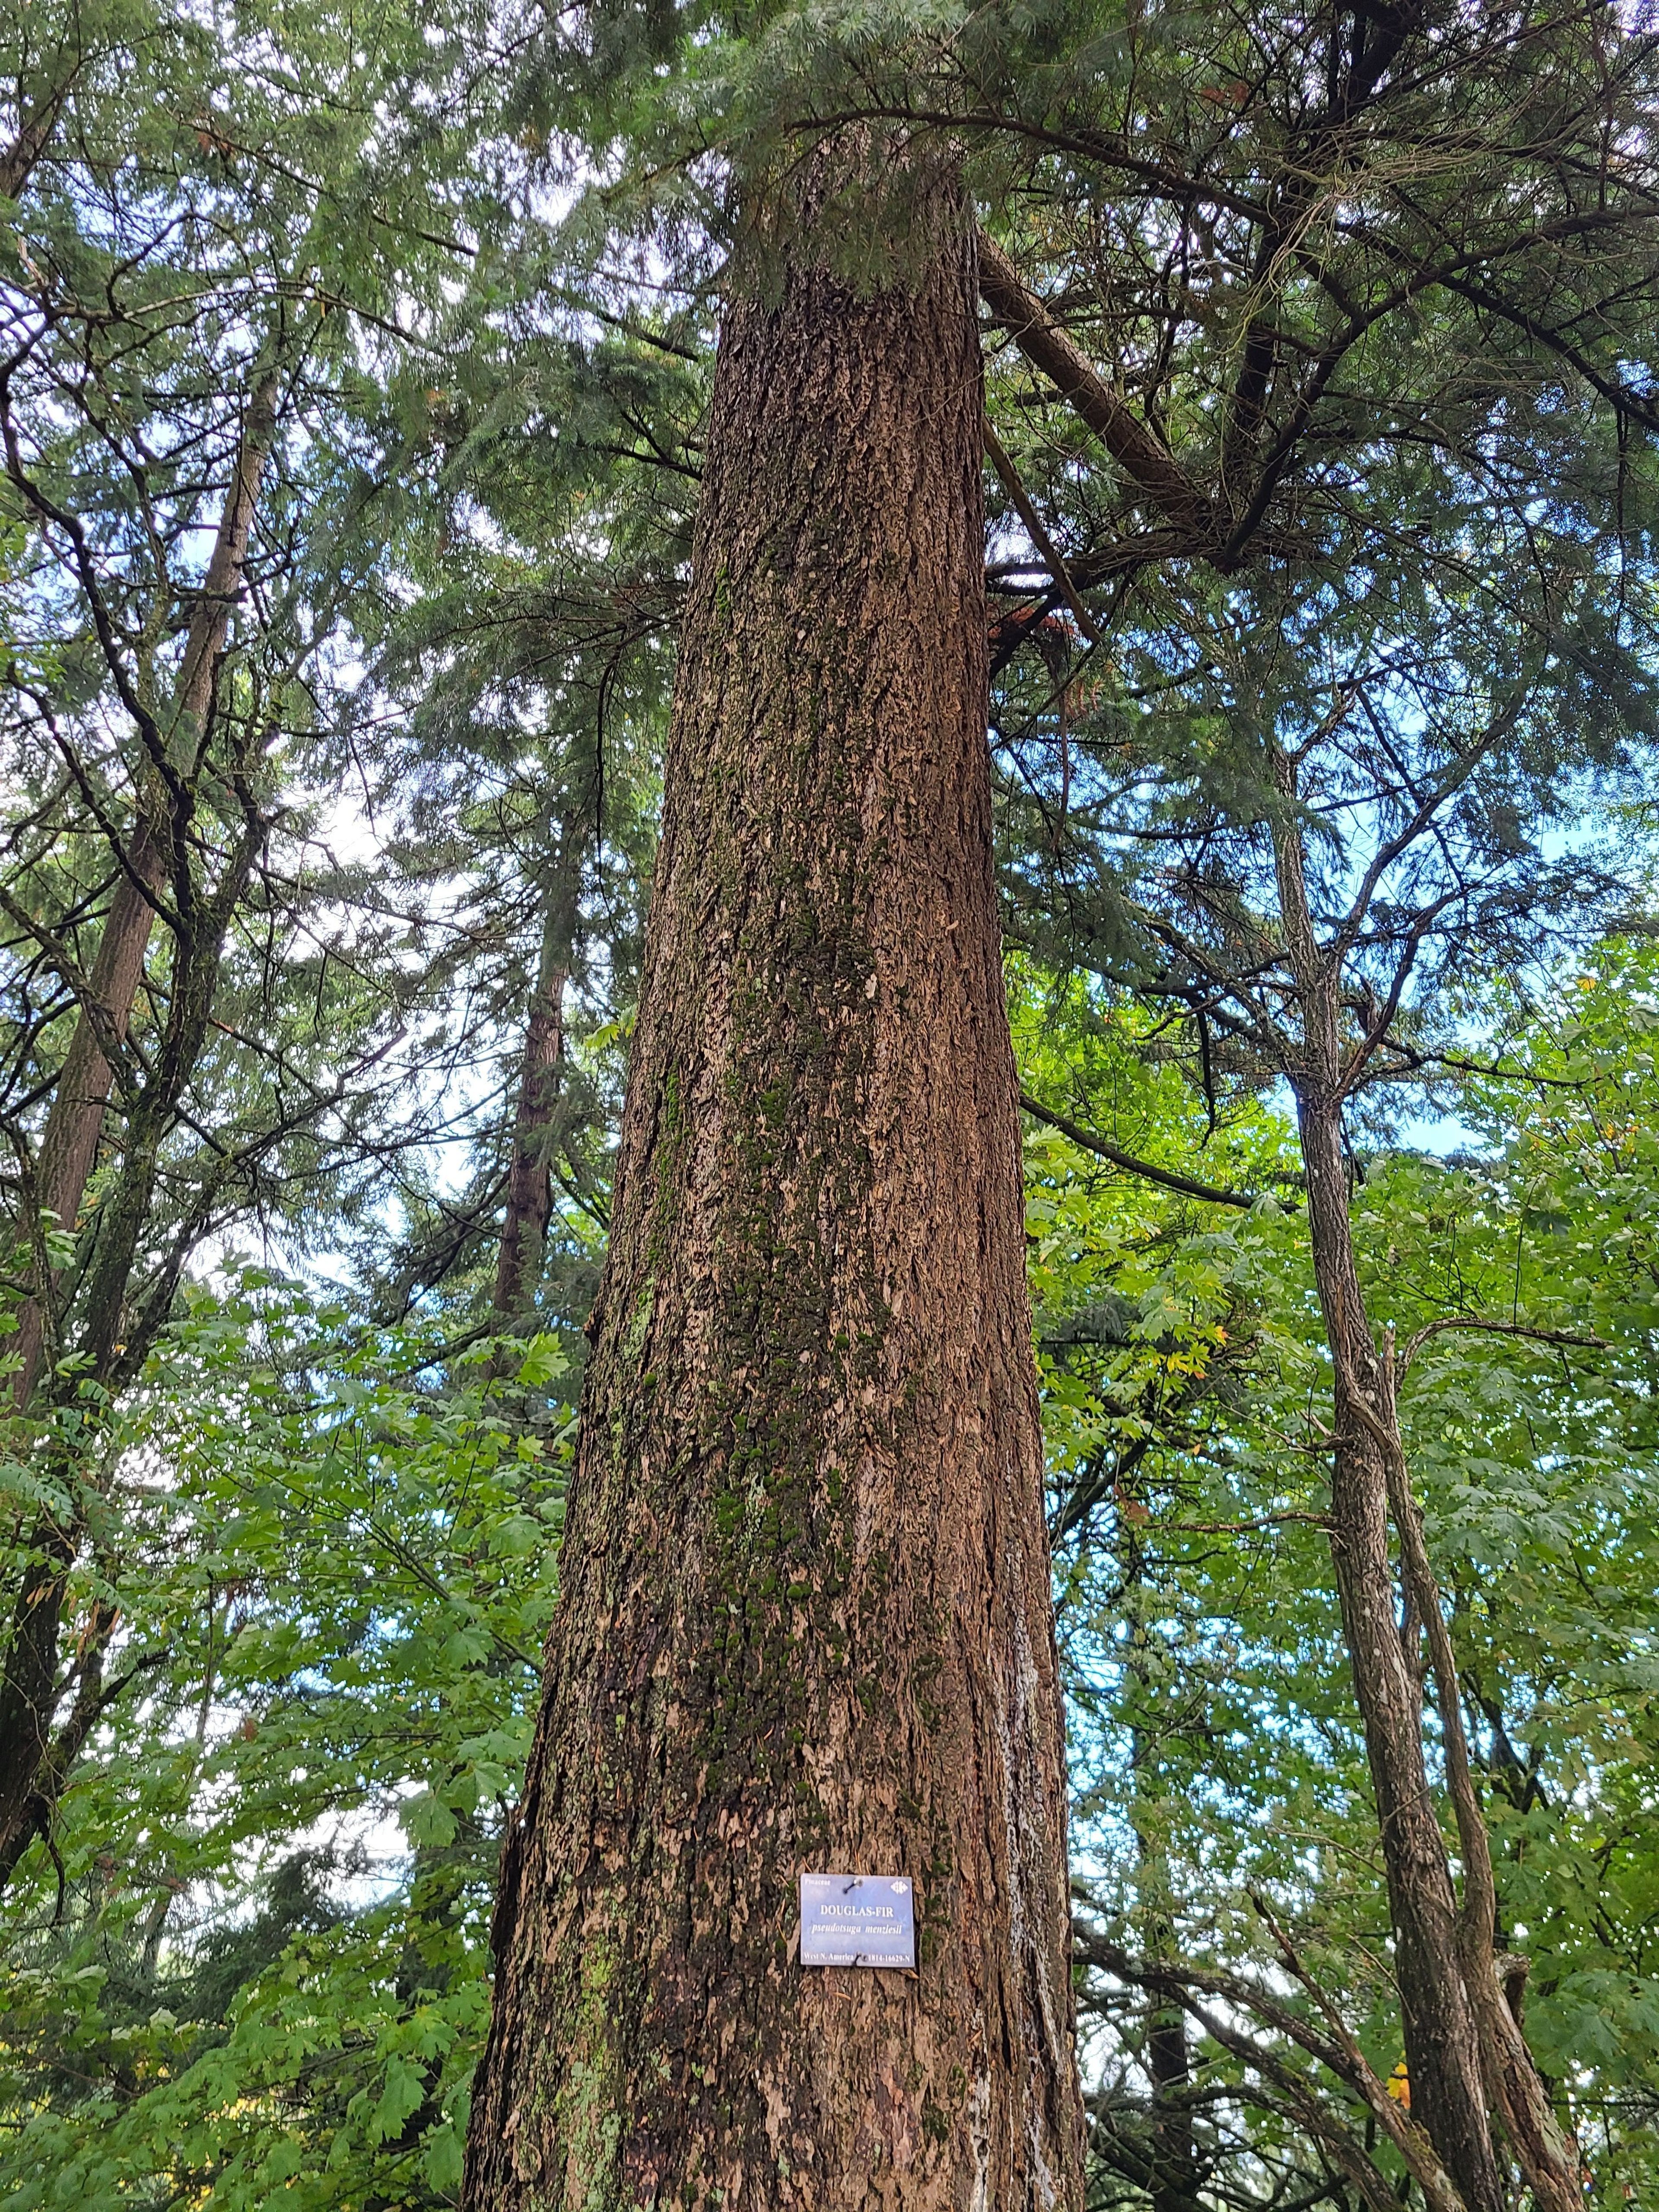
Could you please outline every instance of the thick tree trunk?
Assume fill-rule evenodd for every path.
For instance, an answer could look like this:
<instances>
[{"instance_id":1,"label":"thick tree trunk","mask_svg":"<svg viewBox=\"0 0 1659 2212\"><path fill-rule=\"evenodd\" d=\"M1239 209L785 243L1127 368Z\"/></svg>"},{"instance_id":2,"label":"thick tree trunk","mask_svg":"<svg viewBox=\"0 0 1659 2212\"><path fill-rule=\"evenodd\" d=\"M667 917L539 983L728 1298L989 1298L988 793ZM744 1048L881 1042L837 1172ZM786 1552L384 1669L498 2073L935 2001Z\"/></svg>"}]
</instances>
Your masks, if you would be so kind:
<instances>
[{"instance_id":1,"label":"thick tree trunk","mask_svg":"<svg viewBox=\"0 0 1659 2212\"><path fill-rule=\"evenodd\" d=\"M501 1875L494 2021L474 2101L465 2201L477 2211L595 2212L608 2207L1015 2211L1080 2203L1081 2121L1073 2051L1062 1747L1024 1264L1016 1095L992 876L979 475L981 405L970 229L953 188L937 178L919 193L915 225L937 247L911 287L861 299L816 268L786 268L770 305L738 299L723 331L667 770L664 830L606 1269L598 1308L543 1711ZM804 1869L910 1875L918 1893L919 1972L801 1968L797 1958L797 1876Z\"/></svg>"},{"instance_id":2,"label":"thick tree trunk","mask_svg":"<svg viewBox=\"0 0 1659 2212\"><path fill-rule=\"evenodd\" d=\"M73 1230L97 1154L112 1079L110 1051L126 1035L143 969L158 902L168 881L178 830L169 791L153 768L141 778L137 815L88 980L93 1006L82 1007L58 1081L35 1165L33 1204L62 1230ZM172 763L186 788L193 780L210 724L216 670L242 580L258 490L274 434L276 380L267 374L254 389L209 567L188 629L168 745ZM51 1325L53 1283L49 1274L21 1312L12 1394L20 1408L31 1398Z\"/></svg>"}]
</instances>

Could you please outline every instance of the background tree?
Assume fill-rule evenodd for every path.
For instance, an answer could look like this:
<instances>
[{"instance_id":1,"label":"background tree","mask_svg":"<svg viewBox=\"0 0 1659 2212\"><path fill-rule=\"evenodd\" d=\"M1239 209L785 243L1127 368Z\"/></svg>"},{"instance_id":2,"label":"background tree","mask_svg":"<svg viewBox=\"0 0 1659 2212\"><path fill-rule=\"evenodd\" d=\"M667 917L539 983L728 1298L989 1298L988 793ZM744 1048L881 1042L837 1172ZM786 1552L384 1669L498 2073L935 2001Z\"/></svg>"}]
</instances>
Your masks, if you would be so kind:
<instances>
[{"instance_id":1,"label":"background tree","mask_svg":"<svg viewBox=\"0 0 1659 2212\"><path fill-rule=\"evenodd\" d=\"M1160 2093L1149 2039L1173 2002L1187 2014L1189 2079L1170 2098L1195 2148L1199 2202L1270 2201L1273 2187L1333 2204L1391 2201L1410 2176L1397 2136L1414 2103L1388 1956L1384 1879L1363 1741L1345 1691L1346 1644L1324 1545L1323 1434L1310 1412L1329 1385L1306 1217L1264 1202L1249 1215L1140 1195L1065 1139L1043 1137L1033 1209L1057 1527L1090 1500L1062 1549L1062 1651L1073 1693L1085 2018L1110 2028L1093 2136L1100 2202L1137 2203L1191 2177L1158 2172ZM1645 1553L1651 1445L1645 1398L1652 1294L1621 1098L1647 1079L1645 957L1609 948L1588 977L1520 1022L1502 994L1488 1009L1511 1074L1460 1094L1479 1145L1456 1161L1371 1152L1353 1200L1359 1276L1408 1340L1425 1329L1401 1397L1401 1421L1443 1575L1464 1717L1491 1826L1502 1942L1530 1953L1525 2023L1599 2185L1640 2187L1644 2047L1643 1943L1622 1903L1632 1838L1613 1776L1637 1747L1589 1752L1613 1707L1567 1688L1558 1638L1623 1640L1620 1592ZM1133 1018L1100 1024L1079 986L1029 1032L1049 1034L1032 1073L1047 1090L1063 1070L1124 1136L1168 1128L1169 1065L1162 1102L1141 1070ZM1210 1144L1237 1174L1266 1167L1290 1129L1236 1103ZM1601 1990L1619 2009L1602 2046L1631 2069L1616 2094L1571 2083L1576 2053L1604 2039L1587 2018ZM1583 1778L1607 1755L1609 1798L1595 1784L1583 1810L1606 1850L1584 1850L1553 1771ZM1165 1885L1158 1917L1140 1900L1149 1841ZM1557 1887L1558 1849L1601 1872ZM1566 1130L1617 1132L1592 1164ZM1608 1948L1594 1960L1583 1946L1587 1908ZM1606 1529L1604 1567L1572 1530ZM1204 1128L1200 1097L1180 1108L1194 1139ZM1620 1047L1594 1008L1619 1003ZM1486 1318L1488 1328L1438 1327L1455 1312Z\"/></svg>"},{"instance_id":2,"label":"background tree","mask_svg":"<svg viewBox=\"0 0 1659 2212\"><path fill-rule=\"evenodd\" d=\"M21 82L43 37L62 64L51 131L34 133L0 371L6 500L19 534L5 738L16 774L4 904L18 1016L8 1038L3 1117L15 1168L10 1194L24 1285L13 1389L19 1499L31 1501L9 1564L10 1626L0 1704L0 1866L7 1874L50 1817L65 1773L112 1692L101 1671L118 1603L96 1599L64 1668L59 1643L69 1578L98 1514L95 1432L109 1399L142 1370L191 1254L298 1170L349 1188L356 1162L349 1138L322 1161L315 1139L384 1050L400 994L318 945L319 901L297 807L313 702L335 683L340 600L368 549L376 453L364 419L401 289L458 257L432 227L434 200L466 197L435 103L453 97L462 29L388 21L374 51L346 56L336 26L275 64L265 23L252 15L221 33L129 10L83 20L72 12L49 38L44 16L21 27ZM410 110L411 145L389 146L373 112L381 98Z\"/></svg>"},{"instance_id":3,"label":"background tree","mask_svg":"<svg viewBox=\"0 0 1659 2212\"><path fill-rule=\"evenodd\" d=\"M1551 915L1617 913L1626 897L1625 870L1534 843L1545 823L1564 823L1649 726L1627 591L1647 497L1632 444L1648 427L1640 328L1603 353L1618 295L1574 249L1557 258L1535 313L1537 237L1577 241L1611 223L1639 264L1650 216L1644 179L1583 199L1575 179L1644 83L1645 45L1610 48L1553 21L1448 28L1413 12L1359 14L1352 27L1227 26L1199 68L1237 67L1219 88L1181 58L1170 81L1149 48L1147 82L1239 121L1194 129L1192 159L1163 124L1161 159L1076 251L1103 273L1105 357L1141 363L1138 408L994 254L985 299L1018 346L1117 462L1130 515L1096 509L1119 543L1060 552L1078 534L1071 515L1028 526L1049 587L1004 622L1005 651L1027 632L1055 648L1012 694L1007 733L1030 842L1015 860L1037 943L1057 946L1094 921L1100 959L1127 975L1134 933L1157 948L1139 978L1188 1011L1206 1085L1217 1043L1288 1079L1297 1097L1319 1288L1336 1376L1333 1547L1387 1858L1414 2108L1433 2150L1416 2177L1426 2191L1496 2212L1506 2189L1487 2112L1541 2204L1577 2202L1577 2156L1559 2135L1500 1984L1486 1840L1460 1735L1453 1664L1391 1407L1395 1370L1375 1334L1352 1258L1343 1126L1346 1105L1383 1066L1413 1069L1413 1021L1453 1000L1459 961L1522 959ZM1416 1638L1435 1675L1467 1889L1460 1918L1422 1753ZM1114 670L1074 682L1051 609L1073 603ZM1540 135L1519 144L1504 119L1524 67ZM1455 158L1431 121L1449 100L1481 121ZM1145 554L1204 564L1152 590L1133 580ZM1543 198L1511 225L1502 198L1524 172ZM1101 169L1139 162L1139 140L1102 134ZM1389 1508L1400 1540L1407 1634L1397 1633ZM1133 536L1148 506L1184 537ZM1085 594L1103 574L1117 577L1103 621ZM1411 563L1377 562L1380 547L1410 540ZM1170 259L1168 221L1178 205L1185 229ZM1136 234L1136 201L1158 209Z\"/></svg>"}]
</instances>

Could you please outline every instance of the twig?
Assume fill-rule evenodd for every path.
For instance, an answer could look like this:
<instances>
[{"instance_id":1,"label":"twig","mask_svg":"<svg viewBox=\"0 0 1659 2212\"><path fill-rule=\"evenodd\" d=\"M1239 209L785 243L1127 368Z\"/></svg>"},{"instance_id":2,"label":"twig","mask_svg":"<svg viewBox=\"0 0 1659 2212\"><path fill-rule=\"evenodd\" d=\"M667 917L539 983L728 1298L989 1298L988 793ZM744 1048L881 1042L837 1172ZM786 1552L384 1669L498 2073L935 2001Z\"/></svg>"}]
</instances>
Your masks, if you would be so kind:
<instances>
[{"instance_id":1,"label":"twig","mask_svg":"<svg viewBox=\"0 0 1659 2212\"><path fill-rule=\"evenodd\" d=\"M1085 606L1064 559L1050 538L1022 481L1012 459L1001 443L988 416L981 427L986 453L1014 506L1030 541L1061 592L1085 637L1093 646L1102 643L1101 632Z\"/></svg>"}]
</instances>

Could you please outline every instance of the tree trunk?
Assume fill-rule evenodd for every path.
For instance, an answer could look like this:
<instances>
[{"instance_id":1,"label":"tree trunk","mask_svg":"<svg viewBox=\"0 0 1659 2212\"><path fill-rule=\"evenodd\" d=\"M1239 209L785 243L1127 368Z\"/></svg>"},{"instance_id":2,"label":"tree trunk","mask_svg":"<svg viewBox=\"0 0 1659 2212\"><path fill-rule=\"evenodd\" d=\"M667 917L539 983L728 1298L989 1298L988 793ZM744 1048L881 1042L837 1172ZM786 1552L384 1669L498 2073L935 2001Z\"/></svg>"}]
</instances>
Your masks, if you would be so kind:
<instances>
[{"instance_id":1,"label":"tree trunk","mask_svg":"<svg viewBox=\"0 0 1659 2212\"><path fill-rule=\"evenodd\" d=\"M1158 1599L1147 1591L1145 1550L1139 1529L1127 1513L1119 1510L1116 1554L1125 1641L1122 1711L1128 1721L1130 1753L1128 1819L1136 1851L1135 1923L1140 1954L1150 1964L1174 1965L1180 1960L1168 1833L1168 1795L1161 1761L1161 1735L1154 1680L1158 1671L1147 1623ZM1149 2084L1149 2161L1144 2181L1152 2212L1196 2212L1200 2181L1193 2120L1193 2082L1186 2012L1174 1991L1150 1990L1144 2059Z\"/></svg>"},{"instance_id":2,"label":"tree trunk","mask_svg":"<svg viewBox=\"0 0 1659 2212\"><path fill-rule=\"evenodd\" d=\"M597 732L591 754L574 753L567 762L555 832L545 866L544 911L536 979L531 995L512 1140L504 1214L493 1299L494 1310L508 1323L531 1316L543 1272L546 1235L552 1212L553 1127L562 1085L564 1048L563 998L577 955L582 925L581 888L585 867L599 837L603 787L602 738Z\"/></svg>"},{"instance_id":3,"label":"tree trunk","mask_svg":"<svg viewBox=\"0 0 1659 2212\"><path fill-rule=\"evenodd\" d=\"M1395 1966L1413 2111L1470 2212L1505 2212L1507 2198L1490 2127L1477 2020L1462 1974L1455 1893L1423 1753L1423 1695L1411 1645L1398 1618L1389 1540L1389 1468L1378 1409L1391 1400L1365 1306L1355 1257L1341 1140L1342 1079L1340 956L1318 944L1309 903L1294 765L1278 752L1271 764L1286 811L1273 825L1279 907L1297 988L1303 1038L1288 1072L1296 1097L1306 1181L1313 1267L1333 1367L1334 1415L1331 1545L1339 1600L1376 1802L1395 1942Z\"/></svg>"},{"instance_id":4,"label":"tree trunk","mask_svg":"<svg viewBox=\"0 0 1659 2212\"><path fill-rule=\"evenodd\" d=\"M206 575L187 632L171 725L163 733L170 777L154 763L140 778L136 821L89 977L89 1004L82 1004L53 1096L34 1170L33 1203L61 1229L73 1229L97 1155L112 1080L112 1056L126 1036L145 963L154 920L175 869L211 720L216 668L241 586L258 490L274 436L276 378L267 373L255 386ZM194 893L176 905L190 915L177 940L167 1018L151 1074L128 1120L124 1169L88 1276L83 1345L94 1380L106 1382L122 1328L129 1279L149 1209L163 1135L204 1038L228 913L251 869L259 833L246 824L240 848L216 898L204 907ZM69 1723L64 1741L54 1744L64 1599L85 1534L87 1493L81 1468L64 1470L71 1507L36 1522L16 1589L0 1677L0 1889L37 1833L45 1832L85 1728ZM42 1353L58 1334L56 1272L37 1257L35 1289L21 1312L13 1403L26 1410L35 1389ZM112 1608L99 1635L106 1641L116 1625Z\"/></svg>"},{"instance_id":5,"label":"tree trunk","mask_svg":"<svg viewBox=\"0 0 1659 2212\"><path fill-rule=\"evenodd\" d=\"M529 1011L515 1112L504 1216L493 1297L494 1310L505 1320L514 1320L532 1303L539 1278L552 1201L552 1184L548 1157L550 1124L558 1095L563 1044L562 1000L568 974L551 940L554 933L550 919Z\"/></svg>"},{"instance_id":6,"label":"tree trunk","mask_svg":"<svg viewBox=\"0 0 1659 2212\"><path fill-rule=\"evenodd\" d=\"M1337 1101L1329 1090L1304 1078L1297 1085L1298 1119L1307 1183L1315 1272L1333 1361L1334 1401L1331 1543L1342 1618L1376 1800L1395 1940L1395 1972L1401 2001L1413 2109L1471 2212L1504 2212L1508 2203L1489 2124L1478 2025L1459 1959L1457 1910L1448 1855L1423 1757L1423 1694L1400 1628L1389 1543L1387 1463L1373 1424L1385 1388L1354 1260Z\"/></svg>"},{"instance_id":7,"label":"tree trunk","mask_svg":"<svg viewBox=\"0 0 1659 2212\"><path fill-rule=\"evenodd\" d=\"M1459 1923L1460 1959L1480 2037L1487 2098L1532 2192L1534 2212L1578 2212L1583 2204L1582 2162L1574 2143L1556 2121L1545 2084L1523 2035L1518 2015L1519 1988L1512 2008L1497 1957L1498 1898L1485 1816L1474 1782L1462 1710L1456 1660L1426 1547L1421 1512L1412 1492L1395 1400L1392 1329L1380 1370L1384 1391L1379 1407L1391 1506L1401 1547L1403 1579L1424 1628L1440 1708L1443 1757L1463 1861L1463 1902ZM1528 1961L1510 1956L1504 1966L1523 1982Z\"/></svg>"},{"instance_id":8,"label":"tree trunk","mask_svg":"<svg viewBox=\"0 0 1659 2212\"><path fill-rule=\"evenodd\" d=\"M615 2207L1003 2211L1080 2204L1082 2128L1073 2053L1063 1756L1024 1261L1016 1088L1003 995L992 866L980 477L981 403L970 228L956 189L939 175L919 181L912 234L929 244L914 284L860 299L819 268L786 266L769 304L736 298L723 329L667 767L664 829L617 1184L542 1713L501 1874L494 2021L473 2103L465 2200L476 2211L596 2212ZM918 1973L799 1966L796 1876L805 1869L909 1875L917 1886Z\"/></svg>"},{"instance_id":9,"label":"tree trunk","mask_svg":"<svg viewBox=\"0 0 1659 2212\"><path fill-rule=\"evenodd\" d=\"M1173 1996L1166 1992L1153 1994L1146 2028L1146 2062L1151 2092L1149 2112L1152 2168L1149 2186L1152 2212L1194 2212L1200 2181L1193 2117L1193 2077L1185 2009ZM1158 1809L1146 1801L1145 1759L1156 1759L1156 1752L1136 1730L1133 1815L1139 1881L1138 1912L1144 1957L1152 1961L1173 1962L1179 1956L1170 1905L1167 1844Z\"/></svg>"},{"instance_id":10,"label":"tree trunk","mask_svg":"<svg viewBox=\"0 0 1659 2212\"><path fill-rule=\"evenodd\" d=\"M65 1780L94 1717L73 1713L53 1736L65 1686L60 1677L63 1617L70 1577L85 1539L94 1492L84 1462L100 1425L97 1412L89 1408L76 1436L49 1441L46 1470L57 1478L70 1502L64 1511L42 1515L23 1561L0 1674L0 1890L34 1837L47 1831ZM244 891L264 828L257 817L248 823L214 898L198 906L196 930L177 946L165 1025L148 1081L134 1100L128 1119L120 1176L104 1209L81 1304L84 1325L78 1346L90 1381L107 1387L124 1349L119 1340L131 1324L126 1310L129 1288L151 1209L163 1142L205 1040L230 915ZM76 1662L84 1688L89 1662L101 1671L103 1651L118 1621L118 1607L99 1600L80 1641ZM163 1305L155 1310L152 1329L166 1314ZM143 1342L125 1347L137 1360Z\"/></svg>"},{"instance_id":11,"label":"tree trunk","mask_svg":"<svg viewBox=\"0 0 1659 2212\"><path fill-rule=\"evenodd\" d=\"M1150 2186L1151 2212L1194 2212L1201 2181L1193 2119L1193 2077L1185 2009L1172 1996L1155 1996L1147 2024L1146 2063L1151 2088L1150 2114L1153 2168ZM1151 1960L1170 1960L1176 1955L1176 1931L1157 1894L1167 1870L1164 1841L1137 1827L1136 1842L1141 1875L1141 1914L1146 1954Z\"/></svg>"},{"instance_id":12,"label":"tree trunk","mask_svg":"<svg viewBox=\"0 0 1659 2212\"><path fill-rule=\"evenodd\" d=\"M1510 2199L1493 2118L1540 2212L1572 2212L1583 2203L1575 2149L1556 2123L1542 2080L1505 1999L1495 1959L1496 1893L1485 1819L1473 1781L1460 1705L1456 1666L1412 1488L1398 1420L1392 1336L1381 1353L1365 1305L1353 1243L1340 1127L1346 1073L1340 1030L1342 948L1318 945L1308 896L1301 830L1288 813L1274 824L1277 890L1303 1024L1301 1046L1290 1066L1306 1176L1313 1265L1333 1365L1334 1413L1331 1540L1340 1608L1367 1748L1389 1889L1413 2112L1471 2212L1503 2212ZM1431 1670L1437 1681L1446 1774L1462 1852L1464 1899L1461 1913L1423 1753L1423 1673ZM1294 765L1276 752L1272 769L1287 808L1297 800ZM1399 1586L1389 1553L1390 1513L1401 1547Z\"/></svg>"},{"instance_id":13,"label":"tree trunk","mask_svg":"<svg viewBox=\"0 0 1659 2212\"><path fill-rule=\"evenodd\" d=\"M170 794L154 769L141 778L137 818L89 977L93 1008L82 1007L56 1086L34 1170L33 1205L63 1231L73 1230L97 1154L112 1079L110 1050L126 1035L143 969L156 908L167 884L181 823L170 819ZM267 373L255 388L206 576L189 625L168 744L171 759L186 787L194 778L210 721L215 680L234 605L240 595L258 489L274 436L276 379ZM42 1279L21 1312L13 1397L21 1409L31 1398L52 1319L53 1277L39 1268Z\"/></svg>"}]
</instances>

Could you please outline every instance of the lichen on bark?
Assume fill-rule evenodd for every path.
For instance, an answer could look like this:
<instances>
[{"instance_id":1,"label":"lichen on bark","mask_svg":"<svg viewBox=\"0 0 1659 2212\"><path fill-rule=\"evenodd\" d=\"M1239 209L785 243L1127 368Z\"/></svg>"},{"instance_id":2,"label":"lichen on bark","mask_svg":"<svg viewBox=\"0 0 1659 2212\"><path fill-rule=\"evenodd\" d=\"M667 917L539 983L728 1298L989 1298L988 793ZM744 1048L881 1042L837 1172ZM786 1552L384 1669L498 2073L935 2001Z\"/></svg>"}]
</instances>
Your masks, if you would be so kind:
<instances>
[{"instance_id":1,"label":"lichen on bark","mask_svg":"<svg viewBox=\"0 0 1659 2212\"><path fill-rule=\"evenodd\" d=\"M1024 1261L1017 1110L991 862L980 470L981 404L971 226L948 171L920 179L910 211L925 244L902 282L864 297L803 256L761 297L733 296L723 331L666 771L663 839L543 1712L502 1873L495 2021L474 2103L466 2199L476 2209L714 2208L1074 2208L1080 2201L1080 2111L1073 2073L1061 1744ZM921 1937L917 1974L800 1968L793 1948L798 1874L813 1867L912 1875ZM596 2006L587 1961L616 1962Z\"/></svg>"}]
</instances>

